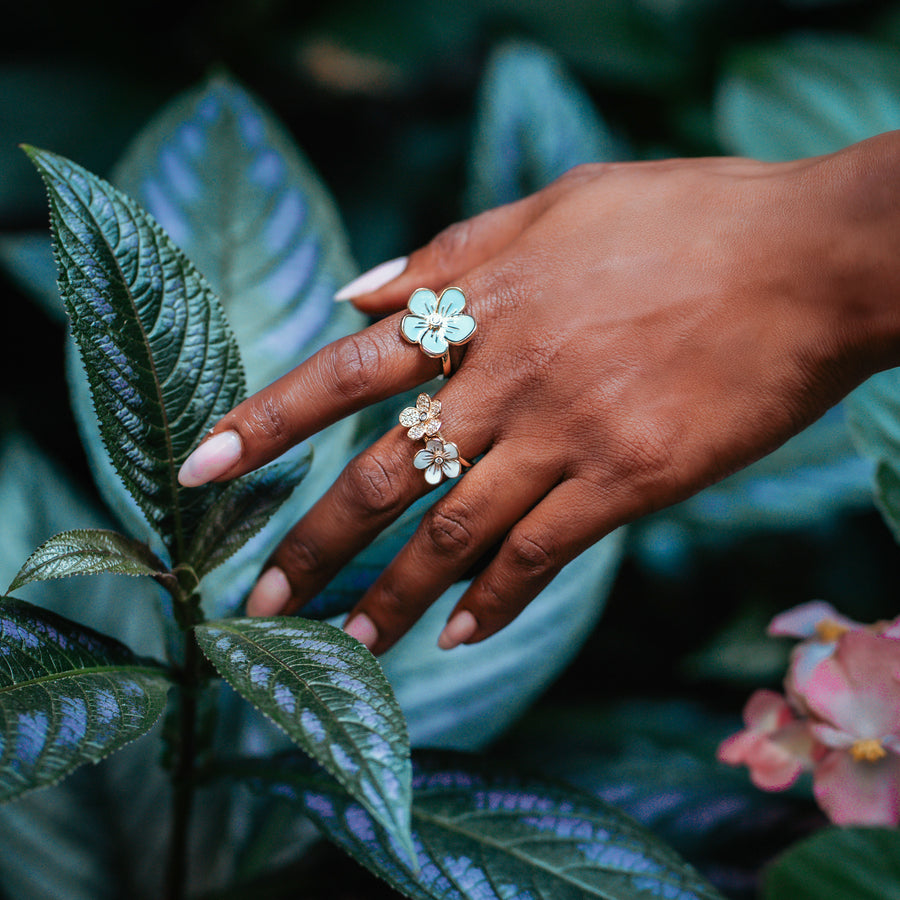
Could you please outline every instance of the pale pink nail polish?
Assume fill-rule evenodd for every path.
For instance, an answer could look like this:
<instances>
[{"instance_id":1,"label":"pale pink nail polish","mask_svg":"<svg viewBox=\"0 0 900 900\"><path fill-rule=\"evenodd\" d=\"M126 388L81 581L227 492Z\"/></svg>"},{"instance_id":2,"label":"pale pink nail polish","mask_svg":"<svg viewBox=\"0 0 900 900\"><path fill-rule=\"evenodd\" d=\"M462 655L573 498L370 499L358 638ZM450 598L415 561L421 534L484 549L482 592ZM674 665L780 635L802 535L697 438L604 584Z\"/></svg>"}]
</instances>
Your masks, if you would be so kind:
<instances>
[{"instance_id":1,"label":"pale pink nail polish","mask_svg":"<svg viewBox=\"0 0 900 900\"><path fill-rule=\"evenodd\" d=\"M291 597L291 587L283 570L276 565L266 570L257 581L248 598L246 606L248 616L273 616L282 613Z\"/></svg>"},{"instance_id":2,"label":"pale pink nail polish","mask_svg":"<svg viewBox=\"0 0 900 900\"><path fill-rule=\"evenodd\" d=\"M472 613L467 610L461 610L449 619L438 639L438 645L440 649L449 650L454 648L470 639L478 628L478 622Z\"/></svg>"},{"instance_id":3,"label":"pale pink nail polish","mask_svg":"<svg viewBox=\"0 0 900 900\"><path fill-rule=\"evenodd\" d=\"M349 635L362 643L370 650L374 647L378 639L378 634L376 626L368 616L364 613L357 613L345 623L343 630Z\"/></svg>"},{"instance_id":4,"label":"pale pink nail polish","mask_svg":"<svg viewBox=\"0 0 900 900\"><path fill-rule=\"evenodd\" d=\"M377 290L387 284L402 273L406 268L409 257L403 256L382 263L359 276L340 289L334 296L335 301L349 300Z\"/></svg>"},{"instance_id":5,"label":"pale pink nail polish","mask_svg":"<svg viewBox=\"0 0 900 900\"><path fill-rule=\"evenodd\" d=\"M185 461L178 474L179 483L186 487L194 487L202 485L225 473L240 459L242 452L242 442L237 432L229 430L214 435L199 445Z\"/></svg>"}]
</instances>

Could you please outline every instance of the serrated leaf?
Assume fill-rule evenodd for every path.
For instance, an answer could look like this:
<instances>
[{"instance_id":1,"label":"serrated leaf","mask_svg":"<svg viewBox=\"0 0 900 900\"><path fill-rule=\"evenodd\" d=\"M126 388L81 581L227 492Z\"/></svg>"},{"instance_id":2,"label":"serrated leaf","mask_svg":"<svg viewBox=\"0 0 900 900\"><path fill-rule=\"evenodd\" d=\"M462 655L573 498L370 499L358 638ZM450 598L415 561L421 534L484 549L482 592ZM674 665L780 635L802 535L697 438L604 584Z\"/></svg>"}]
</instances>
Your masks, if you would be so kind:
<instances>
[{"instance_id":1,"label":"serrated leaf","mask_svg":"<svg viewBox=\"0 0 900 900\"><path fill-rule=\"evenodd\" d=\"M285 617L265 619L231 619L199 625L195 630L199 645L219 672L237 692L282 727L299 746L320 764L387 829L401 847L409 848L410 773L409 748L405 720L377 660L358 642L328 623Z\"/></svg>"},{"instance_id":2,"label":"serrated leaf","mask_svg":"<svg viewBox=\"0 0 900 900\"><path fill-rule=\"evenodd\" d=\"M137 657L117 641L12 597L0 601L0 771L0 801L6 801L30 790L52 784L80 765L99 760L150 730L161 714L170 682L164 669L151 661Z\"/></svg>"},{"instance_id":3,"label":"serrated leaf","mask_svg":"<svg viewBox=\"0 0 900 900\"><path fill-rule=\"evenodd\" d=\"M845 401L852 435L859 449L875 463L875 500L882 514L892 531L896 540L900 541L900 369L892 369L875 375L850 394Z\"/></svg>"},{"instance_id":4,"label":"serrated leaf","mask_svg":"<svg viewBox=\"0 0 900 900\"><path fill-rule=\"evenodd\" d=\"M824 900L829 897L844 900L900 900L900 833L897 829L856 827L852 828L828 828L792 847L778 858L767 871L765 878L764 900Z\"/></svg>"},{"instance_id":5,"label":"serrated leaf","mask_svg":"<svg viewBox=\"0 0 900 900\"><path fill-rule=\"evenodd\" d=\"M106 572L136 576L155 576L164 574L169 570L156 555L144 544L113 531L102 529L80 529L61 533L44 542L27 560L8 588L9 593L28 583L66 577L79 574L96 574Z\"/></svg>"},{"instance_id":6,"label":"serrated leaf","mask_svg":"<svg viewBox=\"0 0 900 900\"><path fill-rule=\"evenodd\" d=\"M55 154L28 147L29 154L45 180L49 196L60 289L88 377L104 443L121 480L168 547L175 563L183 561L185 548L195 526L222 487L217 484L187 492L177 484L177 469L207 430L244 396L244 380L237 347L221 308L209 285L157 224L138 204L93 174Z\"/></svg>"},{"instance_id":7,"label":"serrated leaf","mask_svg":"<svg viewBox=\"0 0 900 900\"><path fill-rule=\"evenodd\" d=\"M871 136L900 127L900 57L893 48L847 34L806 34L794 34L772 43L740 49L728 62L718 87L715 102L716 129L721 143L731 152L763 160L780 161L825 154Z\"/></svg>"},{"instance_id":8,"label":"serrated leaf","mask_svg":"<svg viewBox=\"0 0 900 900\"><path fill-rule=\"evenodd\" d=\"M281 796L293 796L328 837L397 889L415 900L570 900L596 897L605 900L636 900L665 897L675 900L722 900L717 891L675 853L646 830L614 808L578 790L547 779L498 770L461 755L435 757L417 754L414 761L412 827L419 871L401 865L383 828L360 806L327 781L286 760L274 761L266 772L262 765L254 783Z\"/></svg>"},{"instance_id":9,"label":"serrated leaf","mask_svg":"<svg viewBox=\"0 0 900 900\"><path fill-rule=\"evenodd\" d=\"M549 50L523 42L508 42L494 51L488 61L480 89L472 153L470 157L467 205L473 213L514 201L543 187L577 164L622 158L624 149L601 120L588 95L565 71L560 60Z\"/></svg>"},{"instance_id":10,"label":"serrated leaf","mask_svg":"<svg viewBox=\"0 0 900 900\"><path fill-rule=\"evenodd\" d=\"M229 483L197 524L186 558L200 579L226 560L262 529L308 471L311 454L308 450L300 463L270 465Z\"/></svg>"}]
</instances>

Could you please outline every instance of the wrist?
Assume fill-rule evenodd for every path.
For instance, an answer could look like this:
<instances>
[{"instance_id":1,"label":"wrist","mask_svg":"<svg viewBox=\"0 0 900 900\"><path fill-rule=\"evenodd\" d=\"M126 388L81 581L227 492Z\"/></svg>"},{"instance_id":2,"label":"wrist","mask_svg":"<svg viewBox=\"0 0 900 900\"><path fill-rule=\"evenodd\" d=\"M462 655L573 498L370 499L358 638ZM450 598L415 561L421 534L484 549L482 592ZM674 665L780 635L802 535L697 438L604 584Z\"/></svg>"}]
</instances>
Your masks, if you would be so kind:
<instances>
[{"instance_id":1,"label":"wrist","mask_svg":"<svg viewBox=\"0 0 900 900\"><path fill-rule=\"evenodd\" d=\"M821 249L822 272L827 280L823 290L833 314L832 323L844 356L859 368L862 377L900 364L900 248L896 237L900 234L900 132L892 132L851 146L834 154L813 161L809 185L820 198L819 207L824 213L816 224L815 232L824 233Z\"/></svg>"}]
</instances>

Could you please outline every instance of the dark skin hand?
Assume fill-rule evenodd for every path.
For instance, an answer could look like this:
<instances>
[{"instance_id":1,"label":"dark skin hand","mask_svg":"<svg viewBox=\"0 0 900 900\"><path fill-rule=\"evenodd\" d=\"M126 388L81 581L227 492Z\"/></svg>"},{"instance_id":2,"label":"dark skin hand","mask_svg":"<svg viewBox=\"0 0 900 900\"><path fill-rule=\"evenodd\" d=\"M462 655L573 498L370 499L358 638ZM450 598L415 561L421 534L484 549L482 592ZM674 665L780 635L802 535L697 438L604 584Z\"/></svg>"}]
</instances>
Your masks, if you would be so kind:
<instances>
[{"instance_id":1,"label":"dark skin hand","mask_svg":"<svg viewBox=\"0 0 900 900\"><path fill-rule=\"evenodd\" d=\"M378 654L390 648L449 586L488 559L459 601L438 643L447 648L484 639L508 624L571 559L622 524L685 498L772 450L816 418L872 373L897 364L900 346L899 275L893 240L900 217L900 201L891 186L900 150L896 132L824 157L781 164L718 158L578 167L539 193L452 227L410 257L405 270L379 289L352 298L361 311L387 315L363 331L333 343L231 412L213 429L218 442L187 462L181 478L190 485L244 475L340 418L432 379L442 366L400 338L398 327L415 288L462 287L479 328L469 343L452 350L453 374L440 390L443 435L476 463L426 513L417 531L349 615L345 628ZM397 424L355 459L277 547L247 604L250 615L291 614L319 593L338 570L430 487L411 461L420 446Z\"/></svg>"}]
</instances>

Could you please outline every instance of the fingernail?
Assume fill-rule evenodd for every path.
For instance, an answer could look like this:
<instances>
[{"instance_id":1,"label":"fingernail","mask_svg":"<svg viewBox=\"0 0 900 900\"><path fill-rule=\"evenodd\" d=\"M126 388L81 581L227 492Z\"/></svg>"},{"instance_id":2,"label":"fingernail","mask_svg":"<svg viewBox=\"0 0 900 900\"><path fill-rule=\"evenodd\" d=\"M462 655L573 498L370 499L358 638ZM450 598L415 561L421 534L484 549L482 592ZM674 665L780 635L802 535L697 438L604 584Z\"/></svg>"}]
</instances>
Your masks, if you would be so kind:
<instances>
[{"instance_id":1,"label":"fingernail","mask_svg":"<svg viewBox=\"0 0 900 900\"><path fill-rule=\"evenodd\" d=\"M283 570L277 566L273 566L264 572L256 583L249 596L246 605L248 616L272 616L280 614L284 609L291 597L291 587Z\"/></svg>"},{"instance_id":2,"label":"fingernail","mask_svg":"<svg viewBox=\"0 0 900 900\"><path fill-rule=\"evenodd\" d=\"M449 650L454 648L468 640L473 636L478 627L478 622L472 613L467 610L461 610L449 620L438 639L438 645L440 649Z\"/></svg>"},{"instance_id":3,"label":"fingernail","mask_svg":"<svg viewBox=\"0 0 900 900\"><path fill-rule=\"evenodd\" d=\"M200 444L184 462L178 474L179 483L186 487L194 487L202 485L227 472L240 458L242 451L242 442L237 432L230 430L216 434Z\"/></svg>"},{"instance_id":4,"label":"fingernail","mask_svg":"<svg viewBox=\"0 0 900 900\"><path fill-rule=\"evenodd\" d=\"M342 301L352 299L374 291L382 287L400 275L407 267L408 257L403 256L382 263L362 274L340 289L334 296L334 301Z\"/></svg>"},{"instance_id":5,"label":"fingernail","mask_svg":"<svg viewBox=\"0 0 900 900\"><path fill-rule=\"evenodd\" d=\"M344 631L362 643L370 650L374 647L378 639L378 634L376 626L366 614L362 613L358 613L349 620L344 626Z\"/></svg>"}]
</instances>

